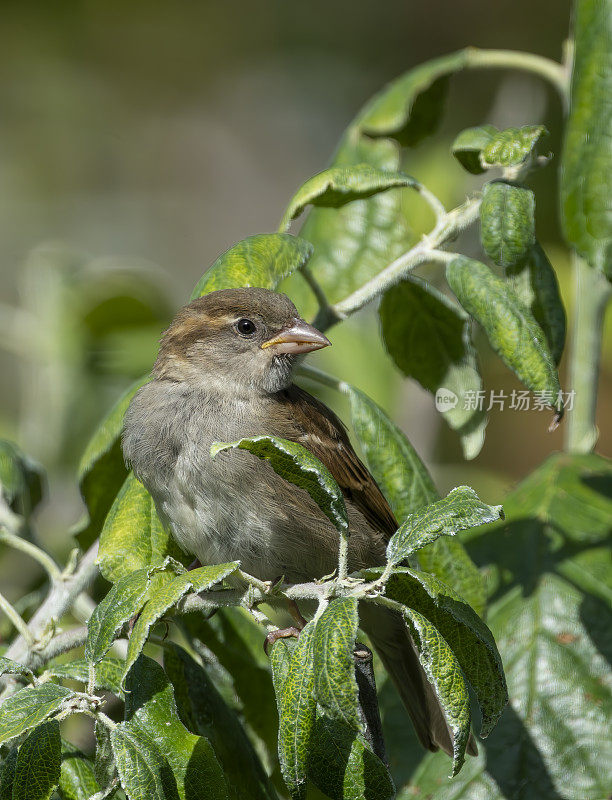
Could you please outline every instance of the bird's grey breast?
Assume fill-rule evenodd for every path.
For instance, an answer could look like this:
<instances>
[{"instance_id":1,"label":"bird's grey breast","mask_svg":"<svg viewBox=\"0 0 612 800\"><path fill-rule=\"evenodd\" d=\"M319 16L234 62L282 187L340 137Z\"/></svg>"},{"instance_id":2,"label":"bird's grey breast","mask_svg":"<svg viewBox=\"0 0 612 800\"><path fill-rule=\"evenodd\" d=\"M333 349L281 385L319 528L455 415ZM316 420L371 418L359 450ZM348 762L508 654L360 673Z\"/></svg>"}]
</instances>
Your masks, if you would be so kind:
<instances>
[{"instance_id":1,"label":"bird's grey breast","mask_svg":"<svg viewBox=\"0 0 612 800\"><path fill-rule=\"evenodd\" d=\"M127 414L123 442L124 452L138 477L151 493L162 520L171 528L179 544L186 550L197 555L203 563L216 563L265 552L271 522L277 512L271 509L273 488L253 478L260 473L254 455L241 451L220 454L213 460L209 454L214 441L230 441L267 432L264 421L249 398L196 390L185 384L166 381L153 381L137 392Z\"/></svg>"}]
</instances>

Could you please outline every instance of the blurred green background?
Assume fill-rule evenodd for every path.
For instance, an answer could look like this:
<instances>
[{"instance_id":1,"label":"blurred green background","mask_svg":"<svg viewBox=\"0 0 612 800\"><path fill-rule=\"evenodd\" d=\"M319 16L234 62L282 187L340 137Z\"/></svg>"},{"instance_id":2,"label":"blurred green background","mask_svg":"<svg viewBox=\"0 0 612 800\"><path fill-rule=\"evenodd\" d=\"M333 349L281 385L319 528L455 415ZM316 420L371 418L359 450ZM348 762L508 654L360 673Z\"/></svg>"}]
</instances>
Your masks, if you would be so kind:
<instances>
[{"instance_id":1,"label":"blurred green background","mask_svg":"<svg viewBox=\"0 0 612 800\"><path fill-rule=\"evenodd\" d=\"M285 205L299 184L326 165L342 132L363 102L382 85L418 62L469 44L529 50L559 59L569 26L568 0L525 0L356 3L343 0L232 2L9 2L2 0L3 45L0 51L0 226L0 435L13 440L46 467L51 497L38 514L39 537L61 558L71 546L67 531L82 513L74 476L80 452L101 415L132 380L150 369L160 334L206 268L223 250L249 234L275 230ZM443 488L469 482L490 502L500 502L504 491L562 443L563 430L548 434L548 412L493 411L483 452L469 465L462 461L458 443L435 412L432 397L400 377L378 342L376 313L372 310L331 331L334 347L311 360L370 393L401 423ZM543 121L551 131L550 150L559 154L561 114L558 100L547 86L525 75L498 72L455 77L440 134L411 152L405 167L451 206L481 184L463 172L448 154L449 144L460 129L485 122L502 127ZM564 299L571 315L571 287L567 252L560 238L557 216L556 159L531 182L536 192L538 234L558 272ZM612 451L612 332L608 324L600 392L600 451ZM38 574L17 553L1 552L0 581L10 600L21 596ZM480 341L486 388L508 393L519 384ZM428 212L409 198L405 209L417 233L429 224ZM289 289L304 312L313 307L308 291L294 278ZM461 245L476 254L477 234L472 231Z\"/></svg>"}]
</instances>

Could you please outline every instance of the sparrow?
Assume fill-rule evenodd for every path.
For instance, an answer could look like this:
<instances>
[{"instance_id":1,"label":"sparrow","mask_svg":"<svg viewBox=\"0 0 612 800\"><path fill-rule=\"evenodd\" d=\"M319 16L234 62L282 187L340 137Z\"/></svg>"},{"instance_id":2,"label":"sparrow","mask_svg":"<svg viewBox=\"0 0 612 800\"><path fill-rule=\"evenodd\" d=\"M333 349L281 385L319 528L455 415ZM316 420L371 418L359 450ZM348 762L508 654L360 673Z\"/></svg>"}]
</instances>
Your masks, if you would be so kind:
<instances>
[{"instance_id":1,"label":"sparrow","mask_svg":"<svg viewBox=\"0 0 612 800\"><path fill-rule=\"evenodd\" d=\"M343 491L349 520L349 572L385 564L385 549L398 524L381 490L353 449L345 427L332 410L293 383L294 365L304 354L331 345L327 337L302 319L288 296L261 288L239 288L211 292L183 307L162 336L151 380L134 395L126 415L122 440L124 458L153 497L158 514L183 550L196 556L202 565L239 560L242 569L262 580L274 581L281 575L290 583L307 582L331 574L337 566L338 532L306 491L282 479L269 464L246 451L236 450L210 457L211 444L260 435L271 435L299 443L324 463ZM452 756L452 735L434 691L418 659L415 647L402 619L390 610L362 603L360 623L393 680L410 715L421 743L432 752L440 747Z\"/></svg>"}]
</instances>

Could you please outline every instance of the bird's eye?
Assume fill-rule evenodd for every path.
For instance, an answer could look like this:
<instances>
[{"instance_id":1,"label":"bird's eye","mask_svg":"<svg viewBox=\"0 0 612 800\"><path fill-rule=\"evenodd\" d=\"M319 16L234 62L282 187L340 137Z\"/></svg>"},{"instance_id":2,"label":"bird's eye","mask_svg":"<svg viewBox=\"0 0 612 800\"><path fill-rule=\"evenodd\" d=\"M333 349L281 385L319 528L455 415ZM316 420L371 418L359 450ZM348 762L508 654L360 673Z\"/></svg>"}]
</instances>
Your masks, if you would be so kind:
<instances>
[{"instance_id":1,"label":"bird's eye","mask_svg":"<svg viewBox=\"0 0 612 800\"><path fill-rule=\"evenodd\" d=\"M254 323L250 319L244 318L240 318L236 324L236 328L239 334L243 336L251 336L256 332L256 327Z\"/></svg>"}]
</instances>

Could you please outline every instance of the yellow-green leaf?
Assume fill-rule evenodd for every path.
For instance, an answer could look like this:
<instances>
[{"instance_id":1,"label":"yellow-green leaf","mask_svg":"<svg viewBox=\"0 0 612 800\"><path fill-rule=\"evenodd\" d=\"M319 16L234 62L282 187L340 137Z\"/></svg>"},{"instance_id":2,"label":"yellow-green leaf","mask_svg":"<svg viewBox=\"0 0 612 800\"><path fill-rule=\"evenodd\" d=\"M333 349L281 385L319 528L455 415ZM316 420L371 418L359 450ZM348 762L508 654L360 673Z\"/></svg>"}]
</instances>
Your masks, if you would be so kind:
<instances>
[{"instance_id":1,"label":"yellow-green leaf","mask_svg":"<svg viewBox=\"0 0 612 800\"><path fill-rule=\"evenodd\" d=\"M316 701L314 695L314 656L313 651L315 624L312 620L302 631L298 640L289 657L284 676L275 678L275 688L279 686L276 696L279 715L278 753L283 777L294 800L302 800L306 795L306 785L312 734L316 715ZM285 650L275 644L277 655L272 657L273 677L278 667L283 668L282 654Z\"/></svg>"},{"instance_id":2,"label":"yellow-green leaf","mask_svg":"<svg viewBox=\"0 0 612 800\"><path fill-rule=\"evenodd\" d=\"M330 718L341 720L357 731L361 731L362 725L359 710L357 682L356 684L353 652L358 623L357 599L345 597L332 600L319 619L316 626L313 645L314 655L315 685L314 693L317 701Z\"/></svg>"},{"instance_id":3,"label":"yellow-green leaf","mask_svg":"<svg viewBox=\"0 0 612 800\"><path fill-rule=\"evenodd\" d=\"M281 280L304 265L308 260L312 252L312 245L303 239L284 233L258 234L242 240L221 255L204 274L192 292L191 301L215 290L243 287L258 287L270 289L276 289Z\"/></svg>"},{"instance_id":4,"label":"yellow-green leaf","mask_svg":"<svg viewBox=\"0 0 612 800\"><path fill-rule=\"evenodd\" d=\"M90 662L95 663L101 660L111 646L118 633L126 622L139 612L145 602L147 590L149 586L149 574L147 569L140 569L122 578L113 585L106 596L95 609L88 623L88 635L85 647L85 657Z\"/></svg>"},{"instance_id":5,"label":"yellow-green leaf","mask_svg":"<svg viewBox=\"0 0 612 800\"><path fill-rule=\"evenodd\" d=\"M130 472L114 501L105 521L101 536L98 557L101 572L109 581L114 582L140 569L161 565L168 555L179 559L182 553L170 533L165 529L156 512L154 501L145 487Z\"/></svg>"}]
</instances>

